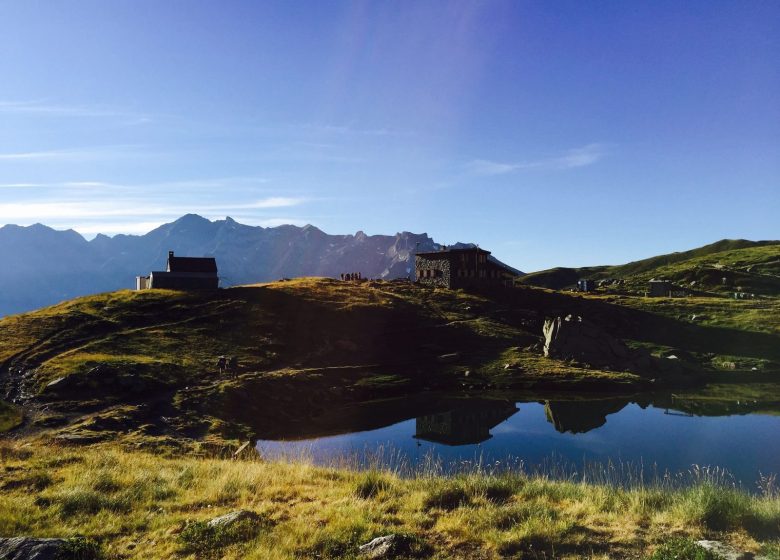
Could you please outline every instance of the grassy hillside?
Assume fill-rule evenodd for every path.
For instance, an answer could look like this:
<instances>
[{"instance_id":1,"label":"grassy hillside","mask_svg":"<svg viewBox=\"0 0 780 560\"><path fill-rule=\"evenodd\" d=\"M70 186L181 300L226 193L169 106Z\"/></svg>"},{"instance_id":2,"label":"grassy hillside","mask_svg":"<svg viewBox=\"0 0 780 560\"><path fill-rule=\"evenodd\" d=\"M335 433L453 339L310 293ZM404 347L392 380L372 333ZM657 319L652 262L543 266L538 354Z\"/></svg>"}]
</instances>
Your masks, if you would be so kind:
<instances>
[{"instance_id":1,"label":"grassy hillside","mask_svg":"<svg viewBox=\"0 0 780 560\"><path fill-rule=\"evenodd\" d=\"M76 450L36 443L0 445L0 535L85 536L95 540L107 558L345 559L358 559L358 546L380 535L402 534L409 546L402 558L498 560L502 558L561 559L589 558L605 560L611 558L717 560L693 545L693 540L708 538L724 541L775 560L780 557L780 499L770 482L757 496L729 486L729 480L716 470L695 467L683 478L661 478L650 486L632 482L630 477L606 470L556 479L544 474L531 474L517 468L510 473L492 472L489 467L448 478L431 471L404 478L392 472L314 467L305 460L292 463L262 461L259 457L240 461L193 455L161 456L105 444ZM207 528L206 521L239 508L257 513L257 520L219 531Z\"/></svg>"},{"instance_id":2,"label":"grassy hillside","mask_svg":"<svg viewBox=\"0 0 780 560\"><path fill-rule=\"evenodd\" d=\"M608 295L575 295L528 287L478 294L428 288L401 282L348 283L325 279L301 279L201 293L165 291L119 292L91 296L0 321L0 382L3 394L22 403L27 424L0 436L0 535L85 536L95 540L108 558L355 558L358 545L390 532L407 537L408 557L431 558L703 558L690 539L715 538L780 559L780 511L774 479L765 479L760 496L730 486L718 471L694 468L685 480L665 477L649 487L606 470L555 481L562 473L492 472L484 467L456 477L443 477L434 469L410 478L386 471L314 467L306 461L225 460L240 439L326 435L403 420L451 394L508 395L513 390L578 394L589 390L612 394L681 385L702 377L723 382L704 393L677 391L670 407L704 413L757 411L780 396L741 390L735 411L733 381L757 375L765 381L780 373L780 300L733 301L723 298L653 299ZM544 317L571 314L584 316L633 346L648 348L661 357L673 352L698 372L696 376L674 369L665 380L543 358L539 342ZM225 531L208 529L205 521L238 508L258 513L258 522ZM218 375L215 364L218 355L237 355L240 367L234 376ZM0 403L0 414L17 424L20 410Z\"/></svg>"},{"instance_id":3,"label":"grassy hillside","mask_svg":"<svg viewBox=\"0 0 780 560\"><path fill-rule=\"evenodd\" d=\"M277 432L279 425L331 415L347 405L434 391L545 390L621 392L643 390L654 384L688 385L696 374L767 375L780 368L780 338L777 302L714 300L646 300L642 298L583 297L532 288L520 288L479 295L396 282L351 283L325 279L303 279L201 293L167 291L117 292L92 296L0 321L0 381L5 398L23 402L30 411L28 429L54 428L63 439L86 441L131 434L141 425L146 435L243 437ZM540 335L545 316L581 315L634 347L647 349L661 357L674 353L689 369L660 370L647 376L543 358ZM237 356L240 367L234 376L218 374L216 364L219 355ZM328 429L339 431L338 414Z\"/></svg>"},{"instance_id":4,"label":"grassy hillside","mask_svg":"<svg viewBox=\"0 0 780 560\"><path fill-rule=\"evenodd\" d=\"M726 294L739 290L764 295L780 295L780 241L769 241L723 240L716 243L689 251L654 257L618 266L604 266L577 268L557 268L528 274L519 280L524 284L557 289L574 287L578 279L585 278L597 280L612 279L624 281L611 287L607 291L621 291L631 293L643 293L647 288L647 283L652 277L670 280L681 287L698 292L716 294Z\"/></svg>"}]
</instances>

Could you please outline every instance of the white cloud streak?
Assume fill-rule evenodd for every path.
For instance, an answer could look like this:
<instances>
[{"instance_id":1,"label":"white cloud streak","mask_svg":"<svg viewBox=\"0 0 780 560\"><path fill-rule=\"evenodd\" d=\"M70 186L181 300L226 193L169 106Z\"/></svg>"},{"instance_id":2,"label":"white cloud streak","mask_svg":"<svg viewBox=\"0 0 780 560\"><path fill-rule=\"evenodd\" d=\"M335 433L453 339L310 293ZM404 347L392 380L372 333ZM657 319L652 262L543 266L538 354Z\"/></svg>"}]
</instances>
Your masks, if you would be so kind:
<instances>
[{"instance_id":1,"label":"white cloud streak","mask_svg":"<svg viewBox=\"0 0 780 560\"><path fill-rule=\"evenodd\" d=\"M107 118L130 119L136 124L145 124L153 121L151 116L145 114L122 111L106 107L71 105L52 103L44 101L14 101L2 100L0 104L0 113L11 114L56 117L93 118Z\"/></svg>"},{"instance_id":2,"label":"white cloud streak","mask_svg":"<svg viewBox=\"0 0 780 560\"><path fill-rule=\"evenodd\" d=\"M484 175L501 175L520 171L536 169L547 170L563 170L583 167L595 164L606 155L606 147L599 143L593 143L581 147L572 149L559 156L544 159L511 163L480 159L473 160L467 164L468 169L475 174Z\"/></svg>"},{"instance_id":3,"label":"white cloud streak","mask_svg":"<svg viewBox=\"0 0 780 560\"><path fill-rule=\"evenodd\" d=\"M67 149L59 150L46 150L22 152L12 152L0 153L0 161L23 162L55 161L66 162L78 162L115 159L130 157L135 157L143 155L139 150L140 146L132 145L119 145L99 148Z\"/></svg>"},{"instance_id":4,"label":"white cloud streak","mask_svg":"<svg viewBox=\"0 0 780 560\"><path fill-rule=\"evenodd\" d=\"M61 223L64 219L86 218L131 217L141 217L160 216L165 218L178 217L186 213L232 213L253 210L287 208L301 205L308 200L304 198L278 197L269 197L262 199L233 204L201 205L183 206L179 203L150 202L134 199L116 199L96 201L76 201L60 200L56 201L0 203L0 223L55 220Z\"/></svg>"}]
</instances>

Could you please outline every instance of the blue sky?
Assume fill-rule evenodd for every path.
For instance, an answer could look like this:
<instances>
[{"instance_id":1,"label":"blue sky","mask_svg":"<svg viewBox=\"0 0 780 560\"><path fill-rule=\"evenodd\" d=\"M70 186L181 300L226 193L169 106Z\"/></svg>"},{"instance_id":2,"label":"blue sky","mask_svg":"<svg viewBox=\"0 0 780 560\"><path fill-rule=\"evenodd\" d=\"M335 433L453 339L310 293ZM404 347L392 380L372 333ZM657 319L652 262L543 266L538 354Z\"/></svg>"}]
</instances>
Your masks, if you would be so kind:
<instances>
[{"instance_id":1,"label":"blue sky","mask_svg":"<svg viewBox=\"0 0 780 560\"><path fill-rule=\"evenodd\" d=\"M0 0L0 223L41 223L85 234L141 233L188 212L263 226L311 223L330 233L427 232L439 242L475 241L515 267L530 271L552 266L618 263L707 243L723 238L780 239L780 3L773 1L696 2L336 1L231 2L126 0L36 2Z\"/></svg>"}]
</instances>

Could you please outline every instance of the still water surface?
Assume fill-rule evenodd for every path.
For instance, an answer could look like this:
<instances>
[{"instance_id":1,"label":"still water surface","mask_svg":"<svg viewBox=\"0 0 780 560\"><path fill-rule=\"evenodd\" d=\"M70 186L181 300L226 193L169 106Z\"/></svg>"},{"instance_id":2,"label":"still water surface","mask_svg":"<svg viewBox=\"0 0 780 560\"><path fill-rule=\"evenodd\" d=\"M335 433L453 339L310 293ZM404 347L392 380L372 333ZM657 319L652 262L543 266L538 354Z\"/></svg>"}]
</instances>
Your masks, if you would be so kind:
<instances>
[{"instance_id":1,"label":"still water surface","mask_svg":"<svg viewBox=\"0 0 780 560\"><path fill-rule=\"evenodd\" d=\"M636 403L628 400L610 399L591 401L530 401L471 399L459 399L437 410L375 429L297 441L259 440L257 449L266 457L307 456L319 464L334 464L348 459L361 464L376 462L393 469L401 465L412 468L430 463L432 457L447 469L479 461L485 464L517 465L520 460L530 471L541 465L567 465L571 470L582 469L585 463L629 463L634 471L642 468L645 479L667 471L673 473L689 471L693 465L723 467L747 487L754 487L760 473L780 473L780 410L764 407L760 411L746 412L737 406L705 411L703 416L668 408L662 404Z\"/></svg>"}]
</instances>

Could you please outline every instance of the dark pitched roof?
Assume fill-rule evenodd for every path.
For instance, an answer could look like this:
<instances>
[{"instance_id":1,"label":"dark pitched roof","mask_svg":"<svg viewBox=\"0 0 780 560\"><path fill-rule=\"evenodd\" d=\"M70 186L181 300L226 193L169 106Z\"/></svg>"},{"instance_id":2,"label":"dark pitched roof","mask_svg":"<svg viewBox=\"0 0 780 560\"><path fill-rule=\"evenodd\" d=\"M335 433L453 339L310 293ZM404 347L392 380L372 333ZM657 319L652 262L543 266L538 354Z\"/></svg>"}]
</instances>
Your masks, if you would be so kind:
<instances>
[{"instance_id":1,"label":"dark pitched roof","mask_svg":"<svg viewBox=\"0 0 780 560\"><path fill-rule=\"evenodd\" d=\"M168 268L170 272L189 272L212 273L217 273L217 267L215 258L205 258L183 257L169 256L168 261Z\"/></svg>"},{"instance_id":2,"label":"dark pitched roof","mask_svg":"<svg viewBox=\"0 0 780 560\"><path fill-rule=\"evenodd\" d=\"M490 254L490 251L475 247L471 247L467 248L462 248L446 249L437 251L423 252L416 253L416 255L428 257L445 255L450 254L473 253Z\"/></svg>"}]
</instances>

